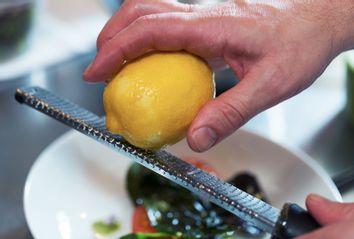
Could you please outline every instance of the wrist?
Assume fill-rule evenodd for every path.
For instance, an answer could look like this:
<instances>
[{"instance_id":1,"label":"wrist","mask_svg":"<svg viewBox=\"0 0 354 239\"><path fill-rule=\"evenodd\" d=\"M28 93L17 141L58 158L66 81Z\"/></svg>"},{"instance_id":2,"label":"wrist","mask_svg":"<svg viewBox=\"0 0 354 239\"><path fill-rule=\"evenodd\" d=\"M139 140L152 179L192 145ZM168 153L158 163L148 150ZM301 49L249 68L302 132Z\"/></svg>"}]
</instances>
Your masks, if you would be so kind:
<instances>
[{"instance_id":1,"label":"wrist","mask_svg":"<svg viewBox=\"0 0 354 239\"><path fill-rule=\"evenodd\" d=\"M334 19L332 27L333 27L333 32L334 36L333 39L333 43L336 48L336 53L338 54L342 52L347 50L354 49L354 0L342 0L338 2L337 6L332 8L333 12Z\"/></svg>"}]
</instances>

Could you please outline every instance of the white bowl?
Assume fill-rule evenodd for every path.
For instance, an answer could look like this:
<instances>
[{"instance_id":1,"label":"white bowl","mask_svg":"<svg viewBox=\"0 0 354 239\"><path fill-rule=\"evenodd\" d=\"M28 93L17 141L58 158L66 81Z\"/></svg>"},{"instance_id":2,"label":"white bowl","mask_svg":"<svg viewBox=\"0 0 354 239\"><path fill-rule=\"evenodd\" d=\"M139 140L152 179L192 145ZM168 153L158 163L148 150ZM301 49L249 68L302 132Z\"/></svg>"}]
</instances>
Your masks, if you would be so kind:
<instances>
[{"instance_id":1,"label":"white bowl","mask_svg":"<svg viewBox=\"0 0 354 239\"><path fill-rule=\"evenodd\" d=\"M87 137L71 130L59 138L43 151L33 166L26 181L24 197L24 206L26 218L31 231L36 239L70 239L86 239L95 238L91 226L94 221L106 218L113 215L118 218L122 226L115 238L130 232L130 227L133 208L125 189L125 176L131 161L125 157ZM193 156L203 159L212 165L225 179L242 170L248 170L256 174L262 187L273 205L280 207L286 202L294 202L304 205L305 197L310 193L317 193L332 199L341 200L340 194L327 174L312 160L302 153L287 149L259 136L244 130L240 130L222 143L205 153L193 153L183 141L168 149L177 156Z\"/></svg>"}]
</instances>

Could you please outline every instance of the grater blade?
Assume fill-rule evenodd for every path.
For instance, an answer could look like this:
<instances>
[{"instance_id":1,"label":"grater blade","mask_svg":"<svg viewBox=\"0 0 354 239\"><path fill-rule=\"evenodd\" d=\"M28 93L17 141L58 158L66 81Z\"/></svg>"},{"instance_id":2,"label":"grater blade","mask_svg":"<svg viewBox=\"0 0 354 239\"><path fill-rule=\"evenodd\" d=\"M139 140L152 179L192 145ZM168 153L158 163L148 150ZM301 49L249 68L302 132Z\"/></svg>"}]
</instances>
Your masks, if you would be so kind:
<instances>
[{"instance_id":1,"label":"grater blade","mask_svg":"<svg viewBox=\"0 0 354 239\"><path fill-rule=\"evenodd\" d=\"M271 234L279 216L279 210L251 195L221 180L216 177L193 166L180 159L164 150L156 151L147 150L136 147L130 144L120 136L110 133L105 126L105 119L94 114L67 100L39 87L25 87L16 90L15 97L19 103L23 103L53 118L110 147L116 151L127 156L131 159L155 172L184 187L194 193L208 200L229 211L241 219Z\"/></svg>"}]
</instances>

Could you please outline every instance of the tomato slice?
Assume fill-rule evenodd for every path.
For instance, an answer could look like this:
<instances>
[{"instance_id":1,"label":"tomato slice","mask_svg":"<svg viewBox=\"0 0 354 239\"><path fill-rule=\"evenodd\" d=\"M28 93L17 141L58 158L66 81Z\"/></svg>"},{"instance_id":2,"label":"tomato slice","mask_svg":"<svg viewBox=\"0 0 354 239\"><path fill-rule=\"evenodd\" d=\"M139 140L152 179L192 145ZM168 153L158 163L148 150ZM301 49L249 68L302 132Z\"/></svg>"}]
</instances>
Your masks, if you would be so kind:
<instances>
[{"instance_id":1,"label":"tomato slice","mask_svg":"<svg viewBox=\"0 0 354 239\"><path fill-rule=\"evenodd\" d=\"M212 166L201 159L199 159L195 157L186 156L181 158L183 159L183 160L195 166L200 169L209 173L217 177L219 176L219 175L215 169Z\"/></svg>"},{"instance_id":2,"label":"tomato slice","mask_svg":"<svg viewBox=\"0 0 354 239\"><path fill-rule=\"evenodd\" d=\"M156 232L156 230L155 228L151 226L147 213L147 212L144 206L137 206L135 209L133 216L132 229L134 233L149 233Z\"/></svg>"}]
</instances>

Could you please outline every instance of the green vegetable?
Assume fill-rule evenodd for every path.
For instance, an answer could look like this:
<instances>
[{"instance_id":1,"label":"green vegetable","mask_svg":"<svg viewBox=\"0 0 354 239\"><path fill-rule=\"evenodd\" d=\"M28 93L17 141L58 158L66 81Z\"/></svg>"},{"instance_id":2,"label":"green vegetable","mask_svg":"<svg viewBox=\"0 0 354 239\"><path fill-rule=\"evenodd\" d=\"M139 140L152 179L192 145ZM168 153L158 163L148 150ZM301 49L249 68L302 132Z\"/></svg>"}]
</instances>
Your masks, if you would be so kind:
<instances>
[{"instance_id":1,"label":"green vegetable","mask_svg":"<svg viewBox=\"0 0 354 239\"><path fill-rule=\"evenodd\" d=\"M178 239L179 237L168 235L170 234L162 233L132 233L134 234L129 234L120 238L121 239L148 239L152 238L165 239Z\"/></svg>"},{"instance_id":2,"label":"green vegetable","mask_svg":"<svg viewBox=\"0 0 354 239\"><path fill-rule=\"evenodd\" d=\"M259 230L237 219L234 215L195 195L180 186L137 164L133 164L128 172L127 179L127 188L132 201L137 205L144 205L148 213L148 217L152 226L156 228L158 232L163 232L170 235L181 236L185 238L222 239L233 238L234 232L251 232L257 236L263 234ZM256 180L248 180L252 176L247 174L248 181L252 184L247 183L247 180L242 180L235 178L232 180L242 182L237 186L244 187L245 191L250 190L255 194L262 195L260 188L256 183ZM240 178L245 179L246 176Z\"/></svg>"},{"instance_id":3,"label":"green vegetable","mask_svg":"<svg viewBox=\"0 0 354 239\"><path fill-rule=\"evenodd\" d=\"M120 226L119 222L118 222L115 220L108 222L101 220L96 222L92 225L92 227L93 231L97 234L101 236L106 236L111 235L119 230Z\"/></svg>"}]
</instances>

